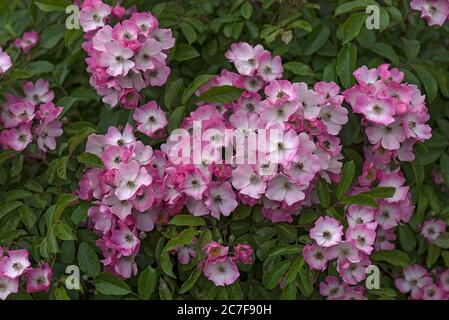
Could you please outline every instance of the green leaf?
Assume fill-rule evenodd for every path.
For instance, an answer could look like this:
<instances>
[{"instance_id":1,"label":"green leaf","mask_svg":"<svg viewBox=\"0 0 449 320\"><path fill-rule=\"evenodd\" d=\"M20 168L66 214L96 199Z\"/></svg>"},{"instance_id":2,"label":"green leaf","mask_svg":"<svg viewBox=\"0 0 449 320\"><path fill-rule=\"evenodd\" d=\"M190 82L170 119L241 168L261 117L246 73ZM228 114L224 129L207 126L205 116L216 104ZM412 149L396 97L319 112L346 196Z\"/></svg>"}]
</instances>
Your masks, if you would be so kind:
<instances>
[{"instance_id":1,"label":"green leaf","mask_svg":"<svg viewBox=\"0 0 449 320\"><path fill-rule=\"evenodd\" d=\"M23 167L24 156L21 154L13 158L12 163L11 173L11 177L15 177L19 175L22 171Z\"/></svg>"},{"instance_id":2,"label":"green leaf","mask_svg":"<svg viewBox=\"0 0 449 320\"><path fill-rule=\"evenodd\" d=\"M279 283L281 279L290 266L290 261L281 261L275 265L269 270L263 274L262 280L262 284L263 284L265 288L270 289L270 290L275 288Z\"/></svg>"},{"instance_id":3,"label":"green leaf","mask_svg":"<svg viewBox=\"0 0 449 320\"><path fill-rule=\"evenodd\" d=\"M56 237L62 240L74 240L77 238L72 229L70 226L64 223L58 223L54 225L53 232Z\"/></svg>"},{"instance_id":4,"label":"green leaf","mask_svg":"<svg viewBox=\"0 0 449 320\"><path fill-rule=\"evenodd\" d=\"M293 283L289 283L283 288L280 300L296 300L296 296L297 292L296 285Z\"/></svg>"},{"instance_id":5,"label":"green leaf","mask_svg":"<svg viewBox=\"0 0 449 320\"><path fill-rule=\"evenodd\" d=\"M176 275L173 272L173 264L170 258L170 256L168 251L163 251L160 256L160 266L163 272L169 276L176 279Z\"/></svg>"},{"instance_id":6,"label":"green leaf","mask_svg":"<svg viewBox=\"0 0 449 320\"><path fill-rule=\"evenodd\" d=\"M88 167L93 168L104 168L104 165L101 159L96 155L91 153L85 152L78 156L77 158L79 162L84 164Z\"/></svg>"},{"instance_id":7,"label":"green leaf","mask_svg":"<svg viewBox=\"0 0 449 320\"><path fill-rule=\"evenodd\" d=\"M302 246L297 244L280 244L270 249L268 253L267 258L272 258L284 255L284 256L291 255L297 255L301 253L302 251Z\"/></svg>"},{"instance_id":8,"label":"green leaf","mask_svg":"<svg viewBox=\"0 0 449 320\"><path fill-rule=\"evenodd\" d=\"M79 245L78 251L78 264L81 270L88 275L95 278L99 274L100 270L100 263L97 255L93 249L86 243L84 242Z\"/></svg>"},{"instance_id":9,"label":"green leaf","mask_svg":"<svg viewBox=\"0 0 449 320\"><path fill-rule=\"evenodd\" d=\"M68 96L66 97L62 97L62 98L58 100L57 104L58 106L62 106L64 108L62 113L61 116L61 117L65 115L78 100L79 102L79 98L75 97Z\"/></svg>"},{"instance_id":10,"label":"green leaf","mask_svg":"<svg viewBox=\"0 0 449 320\"><path fill-rule=\"evenodd\" d=\"M345 163L344 168L343 166L342 176L341 180L337 188L337 199L341 200L343 196L344 196L351 185L354 178L355 172L355 165L354 161L350 161Z\"/></svg>"},{"instance_id":11,"label":"green leaf","mask_svg":"<svg viewBox=\"0 0 449 320\"><path fill-rule=\"evenodd\" d=\"M199 101L211 103L221 103L221 104L233 102L239 98L243 90L239 88L233 86L225 85L223 86L219 86L213 87L209 89L200 95L197 99Z\"/></svg>"},{"instance_id":12,"label":"green leaf","mask_svg":"<svg viewBox=\"0 0 449 320\"><path fill-rule=\"evenodd\" d=\"M182 285L179 290L179 294L180 292L182 294L187 292L194 286L201 275L202 273L200 269L199 268L195 268L192 272L189 277Z\"/></svg>"},{"instance_id":13,"label":"green leaf","mask_svg":"<svg viewBox=\"0 0 449 320\"><path fill-rule=\"evenodd\" d=\"M449 185L449 156L445 153L441 155L440 160L440 170L445 182L448 187Z\"/></svg>"},{"instance_id":14,"label":"green leaf","mask_svg":"<svg viewBox=\"0 0 449 320\"><path fill-rule=\"evenodd\" d=\"M163 2L165 3L160 3L154 6L151 11L153 15L157 18L159 18L161 14L164 10L166 6L167 3Z\"/></svg>"},{"instance_id":15,"label":"green leaf","mask_svg":"<svg viewBox=\"0 0 449 320\"><path fill-rule=\"evenodd\" d=\"M373 44L370 48L373 52L386 58L392 62L397 67L400 63L399 58L393 47L388 44L382 42L378 42Z\"/></svg>"},{"instance_id":16,"label":"green leaf","mask_svg":"<svg viewBox=\"0 0 449 320\"><path fill-rule=\"evenodd\" d=\"M401 38L402 41L404 45L403 50L406 55L408 60L411 61L413 61L418 55L421 47L421 43L417 40L409 40L405 38Z\"/></svg>"},{"instance_id":17,"label":"green leaf","mask_svg":"<svg viewBox=\"0 0 449 320\"><path fill-rule=\"evenodd\" d=\"M394 195L395 191L395 187L376 187L372 189L371 190L359 193L358 195L368 196L369 197L377 199L383 199L390 198Z\"/></svg>"},{"instance_id":18,"label":"green leaf","mask_svg":"<svg viewBox=\"0 0 449 320\"><path fill-rule=\"evenodd\" d=\"M161 300L173 300L173 294L169 286L165 280L161 278L159 282L159 295Z\"/></svg>"},{"instance_id":19,"label":"green leaf","mask_svg":"<svg viewBox=\"0 0 449 320\"><path fill-rule=\"evenodd\" d=\"M341 38L343 45L347 43L353 39L360 33L361 29L365 22L367 15L364 13L353 13L345 22L342 26L341 33Z\"/></svg>"},{"instance_id":20,"label":"green leaf","mask_svg":"<svg viewBox=\"0 0 449 320\"><path fill-rule=\"evenodd\" d=\"M192 44L197 39L197 35L196 32L193 27L191 27L188 23L182 22L179 25L183 34L187 40L189 44Z\"/></svg>"},{"instance_id":21,"label":"green leaf","mask_svg":"<svg viewBox=\"0 0 449 320\"><path fill-rule=\"evenodd\" d=\"M79 199L76 195L65 193L63 193L58 199L56 203L55 210L55 212L53 216L53 223L57 222L60 218L64 210L73 202Z\"/></svg>"},{"instance_id":22,"label":"green leaf","mask_svg":"<svg viewBox=\"0 0 449 320\"><path fill-rule=\"evenodd\" d=\"M55 298L55 300L70 300L70 298L67 293L66 289L62 287L58 287L60 288L56 288L53 290L53 294Z\"/></svg>"},{"instance_id":23,"label":"green leaf","mask_svg":"<svg viewBox=\"0 0 449 320\"><path fill-rule=\"evenodd\" d=\"M345 205L350 204L361 206L368 206L373 208L377 208L377 204L373 198L365 195L356 194L358 195L345 196L342 198L340 202Z\"/></svg>"},{"instance_id":24,"label":"green leaf","mask_svg":"<svg viewBox=\"0 0 449 320\"><path fill-rule=\"evenodd\" d=\"M290 243L295 241L297 238L297 229L293 226L289 224L282 223L277 225L276 226L277 232L280 239Z\"/></svg>"},{"instance_id":25,"label":"green leaf","mask_svg":"<svg viewBox=\"0 0 449 320\"><path fill-rule=\"evenodd\" d=\"M175 100L179 97L180 92L183 86L183 82L182 78L172 81L170 81L167 83L164 95L164 103L166 108L171 109L174 105Z\"/></svg>"},{"instance_id":26,"label":"green leaf","mask_svg":"<svg viewBox=\"0 0 449 320\"><path fill-rule=\"evenodd\" d=\"M401 245L405 252L411 252L415 248L417 243L416 238L413 232L409 226L409 225L405 224L399 226L399 238Z\"/></svg>"},{"instance_id":27,"label":"green leaf","mask_svg":"<svg viewBox=\"0 0 449 320\"><path fill-rule=\"evenodd\" d=\"M197 216L180 214L175 216L169 221L169 225L182 226L206 226L206 221L202 218Z\"/></svg>"},{"instance_id":28,"label":"green leaf","mask_svg":"<svg viewBox=\"0 0 449 320\"><path fill-rule=\"evenodd\" d=\"M313 29L311 25L308 21L299 19L301 20L298 20L294 21L287 25L287 29L302 29L308 32L311 32Z\"/></svg>"},{"instance_id":29,"label":"green leaf","mask_svg":"<svg viewBox=\"0 0 449 320\"><path fill-rule=\"evenodd\" d=\"M241 15L246 19L250 19L253 13L253 8L252 4L248 1L245 1L241 7Z\"/></svg>"},{"instance_id":30,"label":"green leaf","mask_svg":"<svg viewBox=\"0 0 449 320\"><path fill-rule=\"evenodd\" d=\"M449 232L445 232L447 233L440 234L438 238L434 241L434 244L439 247L445 249L449 249Z\"/></svg>"},{"instance_id":31,"label":"green leaf","mask_svg":"<svg viewBox=\"0 0 449 320\"><path fill-rule=\"evenodd\" d=\"M304 266L299 272L298 277L298 284L301 292L306 298L310 296L313 292L313 286L312 273L309 269Z\"/></svg>"},{"instance_id":32,"label":"green leaf","mask_svg":"<svg viewBox=\"0 0 449 320\"><path fill-rule=\"evenodd\" d=\"M385 250L383 251L377 251L373 253L370 257L373 261L379 261L386 262L394 266L400 267L404 268L410 264L410 260L409 256L405 253L399 250Z\"/></svg>"},{"instance_id":33,"label":"green leaf","mask_svg":"<svg viewBox=\"0 0 449 320\"><path fill-rule=\"evenodd\" d=\"M108 273L100 273L96 280L96 290L105 295L122 296L128 294L132 291L127 284L122 280Z\"/></svg>"},{"instance_id":34,"label":"green leaf","mask_svg":"<svg viewBox=\"0 0 449 320\"><path fill-rule=\"evenodd\" d=\"M200 53L195 49L191 46L187 44L183 44L181 43L177 45L176 44L175 52L173 56L173 60L178 61L187 61L196 58L200 56Z\"/></svg>"},{"instance_id":35,"label":"green leaf","mask_svg":"<svg viewBox=\"0 0 449 320\"><path fill-rule=\"evenodd\" d=\"M352 11L357 10L361 10L365 11L366 7L370 5L375 5L379 6L377 2L373 0L354 0L356 1L351 1L343 3L336 8L334 15L336 16Z\"/></svg>"},{"instance_id":36,"label":"green leaf","mask_svg":"<svg viewBox=\"0 0 449 320\"><path fill-rule=\"evenodd\" d=\"M352 74L356 66L357 54L357 49L355 45L351 43L348 43L342 47L337 56L337 62L336 67L337 73L343 86L347 88L351 86L353 82L353 78Z\"/></svg>"},{"instance_id":37,"label":"green leaf","mask_svg":"<svg viewBox=\"0 0 449 320\"><path fill-rule=\"evenodd\" d=\"M31 72L34 76L53 72L54 68L53 64L47 61L34 61L36 62L32 62L27 65L27 72Z\"/></svg>"},{"instance_id":38,"label":"green leaf","mask_svg":"<svg viewBox=\"0 0 449 320\"><path fill-rule=\"evenodd\" d=\"M173 130L174 130L180 127L180 125L184 117L185 112L186 108L185 106L179 106L181 107L177 107L171 114L169 118L167 129L170 134Z\"/></svg>"},{"instance_id":39,"label":"green leaf","mask_svg":"<svg viewBox=\"0 0 449 320\"><path fill-rule=\"evenodd\" d=\"M305 263L304 258L302 255L299 255L293 262L290 267L287 273L284 281L286 285L292 283L297 277L300 271L303 267Z\"/></svg>"},{"instance_id":40,"label":"green leaf","mask_svg":"<svg viewBox=\"0 0 449 320\"><path fill-rule=\"evenodd\" d=\"M422 65L414 64L413 67L415 71L416 71L418 76L424 85L426 93L426 96L429 102L431 102L436 98L438 91L438 86L437 82L432 74L426 67Z\"/></svg>"},{"instance_id":41,"label":"green leaf","mask_svg":"<svg viewBox=\"0 0 449 320\"><path fill-rule=\"evenodd\" d=\"M83 31L80 29L69 29L65 31L64 38L64 43L66 47L70 46L74 41L83 35Z\"/></svg>"},{"instance_id":42,"label":"green leaf","mask_svg":"<svg viewBox=\"0 0 449 320\"><path fill-rule=\"evenodd\" d=\"M441 255L443 259L446 266L447 267L449 267L449 251L441 251Z\"/></svg>"},{"instance_id":43,"label":"green leaf","mask_svg":"<svg viewBox=\"0 0 449 320\"><path fill-rule=\"evenodd\" d=\"M6 192L4 197L4 201L7 202L15 200L20 200L32 197L33 195L34 194L26 190L18 190L14 189Z\"/></svg>"},{"instance_id":44,"label":"green leaf","mask_svg":"<svg viewBox=\"0 0 449 320\"><path fill-rule=\"evenodd\" d=\"M151 296L153 293L157 285L157 272L150 266L148 266L140 275L138 281L138 293L139 297L143 300L148 300Z\"/></svg>"},{"instance_id":45,"label":"green leaf","mask_svg":"<svg viewBox=\"0 0 449 320\"><path fill-rule=\"evenodd\" d=\"M4 203L0 205L0 219L1 219L9 213L16 209L17 208L22 205L22 202L16 201L12 201L10 202Z\"/></svg>"},{"instance_id":46,"label":"green leaf","mask_svg":"<svg viewBox=\"0 0 449 320\"><path fill-rule=\"evenodd\" d=\"M20 208L20 218L22 222L30 232L36 222L37 221L36 216L29 206L27 204L23 204Z\"/></svg>"},{"instance_id":47,"label":"green leaf","mask_svg":"<svg viewBox=\"0 0 449 320\"><path fill-rule=\"evenodd\" d=\"M240 204L235 210L232 214L232 219L235 220L243 220L247 218L252 212L253 208L252 206Z\"/></svg>"},{"instance_id":48,"label":"green leaf","mask_svg":"<svg viewBox=\"0 0 449 320\"><path fill-rule=\"evenodd\" d=\"M48 49L50 49L54 47L60 40L64 38L65 32L66 30L64 26L60 24L56 24L46 28L43 32L41 36L40 44L43 48Z\"/></svg>"},{"instance_id":49,"label":"green leaf","mask_svg":"<svg viewBox=\"0 0 449 320\"><path fill-rule=\"evenodd\" d=\"M42 11L45 12L49 12L58 11L65 12L66 7L72 4L70 1L66 0L38 0L34 1L35 5Z\"/></svg>"},{"instance_id":50,"label":"green leaf","mask_svg":"<svg viewBox=\"0 0 449 320\"><path fill-rule=\"evenodd\" d=\"M441 252L441 248L438 246L431 244L429 244L428 249L428 253L426 261L427 268L430 269L431 269L434 264L435 264L439 257Z\"/></svg>"},{"instance_id":51,"label":"green leaf","mask_svg":"<svg viewBox=\"0 0 449 320\"><path fill-rule=\"evenodd\" d=\"M289 71L297 75L302 76L313 76L315 75L312 69L307 65L303 63L292 61L294 62L290 62L283 64L284 70Z\"/></svg>"},{"instance_id":52,"label":"green leaf","mask_svg":"<svg viewBox=\"0 0 449 320\"><path fill-rule=\"evenodd\" d=\"M169 251L176 248L177 246L181 246L190 245L197 234L197 230L193 229L188 229L181 231L177 236L169 240L166 245L164 249L164 251L168 252Z\"/></svg>"},{"instance_id":53,"label":"green leaf","mask_svg":"<svg viewBox=\"0 0 449 320\"><path fill-rule=\"evenodd\" d=\"M317 27L313 29L313 30L308 36L305 43L304 44L304 54L307 56L314 54L316 52L325 44L329 37L330 33L330 29L324 24L322 24Z\"/></svg>"},{"instance_id":54,"label":"green leaf","mask_svg":"<svg viewBox=\"0 0 449 320\"><path fill-rule=\"evenodd\" d=\"M181 97L181 102L182 104L186 104L193 94L203 85L207 82L217 76L213 75L205 74L206 75L201 75L196 77L184 90Z\"/></svg>"},{"instance_id":55,"label":"green leaf","mask_svg":"<svg viewBox=\"0 0 449 320\"><path fill-rule=\"evenodd\" d=\"M329 188L329 186L326 181L321 178L318 181L316 189L317 191L318 198L320 202L321 205L325 208L326 208L330 207L331 203L331 194Z\"/></svg>"}]
</instances>

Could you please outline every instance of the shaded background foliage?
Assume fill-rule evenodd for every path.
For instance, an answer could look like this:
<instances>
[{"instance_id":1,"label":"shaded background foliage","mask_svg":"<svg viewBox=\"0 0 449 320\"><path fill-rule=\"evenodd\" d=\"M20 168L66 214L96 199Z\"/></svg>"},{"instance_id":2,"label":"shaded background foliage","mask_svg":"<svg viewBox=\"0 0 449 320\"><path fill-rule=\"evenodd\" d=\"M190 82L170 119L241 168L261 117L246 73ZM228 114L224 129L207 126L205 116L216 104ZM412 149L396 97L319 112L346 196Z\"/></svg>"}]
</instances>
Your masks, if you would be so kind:
<instances>
[{"instance_id":1,"label":"shaded background foliage","mask_svg":"<svg viewBox=\"0 0 449 320\"><path fill-rule=\"evenodd\" d=\"M93 132L104 133L108 127L133 123L129 110L105 106L90 85L82 48L83 34L81 30L67 30L65 26L67 0L0 1L0 44L12 56L14 68L0 83L0 100L6 92L17 93L25 79L46 78L55 92L57 105L63 105L64 135L58 139L58 149L43 156L32 146L27 153L0 151L0 246L18 246L28 248L35 261L50 261L54 272L51 293L34 294L34 298L68 299L127 298L248 298L252 299L307 298L321 298L311 279L323 276L307 269L300 253L303 245L309 241L308 229L325 208L319 207L302 211L292 224L274 224L262 218L259 208L242 206L228 218L217 221L207 219L207 226L193 226L201 231L200 243L212 239L228 243L237 240L251 243L256 249L256 263L252 266L243 266L239 283L226 288L217 288L201 277L195 266L199 258L187 265L176 265L175 260L162 251L167 241L178 236L185 226L159 226L143 240L141 254L136 258L141 273L126 283L100 271L99 250L95 246L96 236L85 227L89 204L80 202L73 193L85 168L96 164L82 157L86 137ZM430 141L415 145L416 161L402 165L416 208L410 223L399 226L398 255L380 259L377 263L382 269L381 290L368 291L368 298L379 299L401 297L392 282L390 275L411 262L449 267L449 237L438 245L429 245L416 231L425 218L436 217L449 222L449 202L446 186L436 185L431 179L433 170L440 169L449 186L449 115L447 106L449 95L449 30L448 24L431 28L409 6L409 0L369 1L236 0L136 1L122 1L125 7L136 4L139 11L150 10L159 20L161 27L171 27L177 45L170 51L168 63L172 73L164 87L144 89L143 101L155 100L168 112L169 130L177 127L185 115L195 108L194 91L208 78L203 75L215 75L223 68L232 68L223 56L230 44L237 41L262 44L275 55L282 56L286 79L312 84L318 80L335 81L344 89L354 85L353 70L362 65L373 67L385 62L405 72L407 82L417 84L425 94L434 135ZM353 160L356 165L356 176L361 173L363 136L359 117L352 114L341 134L345 161ZM28 54L22 54L7 44L29 30L37 30L41 36L40 44ZM65 267L72 264L79 265L84 277L81 291L65 290ZM369 30L363 26L366 18L365 7L375 3L381 7L381 30ZM293 273L296 285L280 290L276 284L286 271ZM156 147L162 142L139 136L145 142ZM336 185L326 192L334 204ZM22 290L13 297L19 299L32 298Z\"/></svg>"}]
</instances>

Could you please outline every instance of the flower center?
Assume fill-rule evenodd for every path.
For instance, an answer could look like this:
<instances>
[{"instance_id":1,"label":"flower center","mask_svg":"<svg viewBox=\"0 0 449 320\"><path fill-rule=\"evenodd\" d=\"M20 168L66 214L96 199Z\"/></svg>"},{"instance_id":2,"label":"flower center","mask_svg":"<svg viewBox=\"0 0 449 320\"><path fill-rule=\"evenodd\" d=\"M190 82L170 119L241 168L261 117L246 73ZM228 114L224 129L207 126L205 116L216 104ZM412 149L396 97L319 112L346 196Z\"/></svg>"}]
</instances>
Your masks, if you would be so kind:
<instances>
[{"instance_id":1,"label":"flower center","mask_svg":"<svg viewBox=\"0 0 449 320\"><path fill-rule=\"evenodd\" d=\"M319 252L314 253L314 258L318 260L322 260L324 257L323 253L321 251L317 251Z\"/></svg>"},{"instance_id":2,"label":"flower center","mask_svg":"<svg viewBox=\"0 0 449 320\"><path fill-rule=\"evenodd\" d=\"M125 59L124 58L123 56L116 56L115 59L117 63L123 63Z\"/></svg>"},{"instance_id":3,"label":"flower center","mask_svg":"<svg viewBox=\"0 0 449 320\"><path fill-rule=\"evenodd\" d=\"M44 276L41 276L36 279L37 284L41 285L46 283L46 280Z\"/></svg>"},{"instance_id":4,"label":"flower center","mask_svg":"<svg viewBox=\"0 0 449 320\"><path fill-rule=\"evenodd\" d=\"M131 188L135 187L135 185L134 181L127 181L126 186Z\"/></svg>"},{"instance_id":5,"label":"flower center","mask_svg":"<svg viewBox=\"0 0 449 320\"><path fill-rule=\"evenodd\" d=\"M253 174L252 176L251 174L250 180L249 178L251 184L254 184L258 182L258 178L257 176Z\"/></svg>"},{"instance_id":6,"label":"flower center","mask_svg":"<svg viewBox=\"0 0 449 320\"><path fill-rule=\"evenodd\" d=\"M20 134L18 138L19 141L21 142L25 142L26 140L26 135L24 134Z\"/></svg>"},{"instance_id":7,"label":"flower center","mask_svg":"<svg viewBox=\"0 0 449 320\"><path fill-rule=\"evenodd\" d=\"M17 262L12 265L12 266L14 270L19 271L23 269L23 267L21 263Z\"/></svg>"},{"instance_id":8,"label":"flower center","mask_svg":"<svg viewBox=\"0 0 449 320\"><path fill-rule=\"evenodd\" d=\"M125 241L131 243L133 242L134 238L132 234L126 234L124 237Z\"/></svg>"},{"instance_id":9,"label":"flower center","mask_svg":"<svg viewBox=\"0 0 449 320\"><path fill-rule=\"evenodd\" d=\"M357 243L362 246L365 245L366 239L364 237L360 236L358 236L357 239Z\"/></svg>"},{"instance_id":10,"label":"flower center","mask_svg":"<svg viewBox=\"0 0 449 320\"><path fill-rule=\"evenodd\" d=\"M215 203L222 203L223 199L222 199L221 195L215 195L214 200Z\"/></svg>"}]
</instances>

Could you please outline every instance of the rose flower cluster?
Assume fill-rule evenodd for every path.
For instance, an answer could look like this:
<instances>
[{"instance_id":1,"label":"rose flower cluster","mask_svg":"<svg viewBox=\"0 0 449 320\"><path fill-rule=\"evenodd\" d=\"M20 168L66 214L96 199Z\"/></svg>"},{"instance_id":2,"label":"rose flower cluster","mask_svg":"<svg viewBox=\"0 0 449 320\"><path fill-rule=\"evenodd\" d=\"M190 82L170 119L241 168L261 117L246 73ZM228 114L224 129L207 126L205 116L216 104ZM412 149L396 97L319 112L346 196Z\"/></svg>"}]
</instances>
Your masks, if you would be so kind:
<instances>
[{"instance_id":1,"label":"rose flower cluster","mask_svg":"<svg viewBox=\"0 0 449 320\"><path fill-rule=\"evenodd\" d=\"M11 94L6 94L6 102L1 106L0 117L0 123L3 127L0 133L0 145L5 149L12 149L21 152L33 141L33 133L35 137L40 151L45 152L56 149L56 138L63 135L62 124L58 117L64 109L60 106L55 106L52 102L54 98L54 92L49 89L49 83L43 79L38 79L35 83L28 81L23 84L24 97L15 96Z\"/></svg>"},{"instance_id":2,"label":"rose flower cluster","mask_svg":"<svg viewBox=\"0 0 449 320\"><path fill-rule=\"evenodd\" d=\"M199 95L217 87L230 86L241 89L240 97L236 101L228 103L202 103L183 120L180 131L192 133L186 137L177 130L173 131L161 149L168 156L167 171L171 177L166 186L170 189L167 195L170 207L180 208L186 205L190 213L199 216L210 215L218 219L222 216L229 216L240 203L251 205L261 204L263 216L274 222L290 222L303 206L310 206L314 202L313 189L318 176L337 182L341 168L341 144L337 136L341 128L347 121L347 110L341 106L343 98L339 93L339 87L334 83L318 82L312 90L304 83L292 83L286 80L279 80L284 72L279 56L274 57L260 45L253 47L246 43L235 43L225 55L235 66L238 73L222 70L219 76L212 79L198 91ZM243 138L236 142L229 134ZM222 152L228 153L230 157L222 158Z\"/></svg>"},{"instance_id":3,"label":"rose flower cluster","mask_svg":"<svg viewBox=\"0 0 449 320\"><path fill-rule=\"evenodd\" d=\"M220 244L216 242L211 242L204 247L204 252L206 257L201 263L202 270L204 275L217 286L231 285L239 278L240 274L237 266L237 262L241 262L243 264L251 264L253 260L253 250L249 245L241 244L234 246L234 256L229 255L229 247Z\"/></svg>"},{"instance_id":4,"label":"rose flower cluster","mask_svg":"<svg viewBox=\"0 0 449 320\"><path fill-rule=\"evenodd\" d=\"M48 264L46 263L38 268L32 268L28 256L28 252L26 249L10 250L9 249L0 247L0 299L4 300L12 293L17 293L19 288L19 281L21 276L24 276L27 280L26 288L28 293L32 293L44 291L48 291L51 285L52 271Z\"/></svg>"},{"instance_id":5,"label":"rose flower cluster","mask_svg":"<svg viewBox=\"0 0 449 320\"><path fill-rule=\"evenodd\" d=\"M416 142L431 139L431 128L425 123L430 119L424 97L416 86L401 82L405 75L397 69L389 70L389 65L384 64L372 70L364 66L353 72L358 84L343 92L345 99L350 105L354 112L362 115L368 141L364 150L365 162L362 169L362 174L358 179L358 185L352 188L351 193L355 194L369 190L375 187L392 187L396 190L391 198L376 200L377 208L352 205L345 208L347 228L344 232L341 222L331 217L322 217L317 220L314 227L310 231L310 236L315 242L304 247L305 260L311 268L324 271L336 260L335 266L343 282L333 276L328 277L320 286L320 293L330 299L364 299L364 288L358 284L366 278L366 269L371 263L369 257L373 251L394 249L395 245L392 241L396 240L395 229L400 222L408 223L414 210L409 189L405 184L405 178L399 169L392 169L398 161L410 161L414 159L413 146ZM424 233L428 225L425 224L423 229Z\"/></svg>"},{"instance_id":6,"label":"rose flower cluster","mask_svg":"<svg viewBox=\"0 0 449 320\"><path fill-rule=\"evenodd\" d=\"M409 298L413 300L449 300L449 268L444 271L440 267L435 268L430 272L420 265L415 264L407 267L403 270L401 277L396 277L395 284L401 293L409 295Z\"/></svg>"},{"instance_id":7,"label":"rose flower cluster","mask_svg":"<svg viewBox=\"0 0 449 320\"><path fill-rule=\"evenodd\" d=\"M373 251L388 250L394 249L395 245L392 241L396 240L395 228L402 222L408 222L414 210L411 200L411 195L408 187L404 186L405 180L400 171L376 170L364 166L363 175L359 177L359 186L352 188L351 193L355 194L369 190L375 187L395 187L395 194L390 198L376 200L377 208L365 206L351 205L345 208L346 231L340 221L329 216L320 217L310 231L310 236L314 243L305 246L303 252L306 263L313 269L324 271L330 267L335 268L341 277L342 282L335 276L327 277L324 284L320 283L320 293L330 299L364 299L364 286L359 283L366 278L367 267L372 264L369 258ZM365 177L372 174L376 178L367 182Z\"/></svg>"},{"instance_id":8,"label":"rose flower cluster","mask_svg":"<svg viewBox=\"0 0 449 320\"><path fill-rule=\"evenodd\" d=\"M389 64L382 64L378 68L368 69L365 65L353 72L358 84L343 92L345 99L350 105L355 113L361 114L363 118L362 122L366 127L365 132L369 141L375 147L370 147L380 162L387 164L397 157L401 161L411 161L415 158L412 152L413 146L416 142L431 139L431 127L425 123L430 119L424 98L417 86L403 82L404 74L397 69L389 70Z\"/></svg>"},{"instance_id":9,"label":"rose flower cluster","mask_svg":"<svg viewBox=\"0 0 449 320\"><path fill-rule=\"evenodd\" d=\"M86 151L96 155L101 159L104 165L103 169L98 168L90 169L86 172L80 182L79 195L81 199L92 201L93 205L88 212L93 229L97 231L101 237L97 242L97 246L102 250L104 257L102 261L108 271L112 272L124 278L128 278L137 273L137 267L134 261L134 257L139 250L140 242L138 231L148 232L154 229L154 222L158 220L159 212L158 208L164 202L165 190L163 177L163 168L160 162L161 157L149 147L145 145L134 136L132 125L127 124L122 133L116 127L110 127L105 135L94 134L89 137L86 146Z\"/></svg>"},{"instance_id":10,"label":"rose flower cluster","mask_svg":"<svg viewBox=\"0 0 449 320\"><path fill-rule=\"evenodd\" d=\"M430 26L437 25L441 26L448 19L449 13L449 0L412 0L410 3L411 8L418 11L421 11L421 18L424 18Z\"/></svg>"},{"instance_id":11,"label":"rose flower cluster","mask_svg":"<svg viewBox=\"0 0 449 320\"><path fill-rule=\"evenodd\" d=\"M119 104L130 109L136 107L141 99L139 92L143 89L152 86L160 86L165 83L170 72L166 64L167 51L174 46L174 40L170 29L160 29L156 18L149 12L138 13L118 7L113 8L99 0L86 0L81 4L80 23L86 34L86 40L83 44L83 48L88 54L86 61L88 65L87 71L91 74L90 82L105 103L112 107ZM123 19L127 14L132 16L128 19ZM117 22L112 25L112 21Z\"/></svg>"}]
</instances>

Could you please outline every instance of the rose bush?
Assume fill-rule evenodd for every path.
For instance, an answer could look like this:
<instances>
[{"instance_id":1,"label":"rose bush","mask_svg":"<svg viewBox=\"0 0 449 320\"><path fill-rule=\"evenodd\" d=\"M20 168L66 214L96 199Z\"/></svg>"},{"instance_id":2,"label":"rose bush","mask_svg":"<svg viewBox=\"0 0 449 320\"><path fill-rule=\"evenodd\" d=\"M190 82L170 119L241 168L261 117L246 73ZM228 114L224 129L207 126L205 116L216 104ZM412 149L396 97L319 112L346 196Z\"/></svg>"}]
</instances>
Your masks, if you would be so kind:
<instances>
[{"instance_id":1,"label":"rose bush","mask_svg":"<svg viewBox=\"0 0 449 320\"><path fill-rule=\"evenodd\" d=\"M193 0L179 1L27 0L0 3L0 299L290 299L449 299L449 204L448 103L449 59L449 0L323 1L289 0Z\"/></svg>"}]
</instances>

